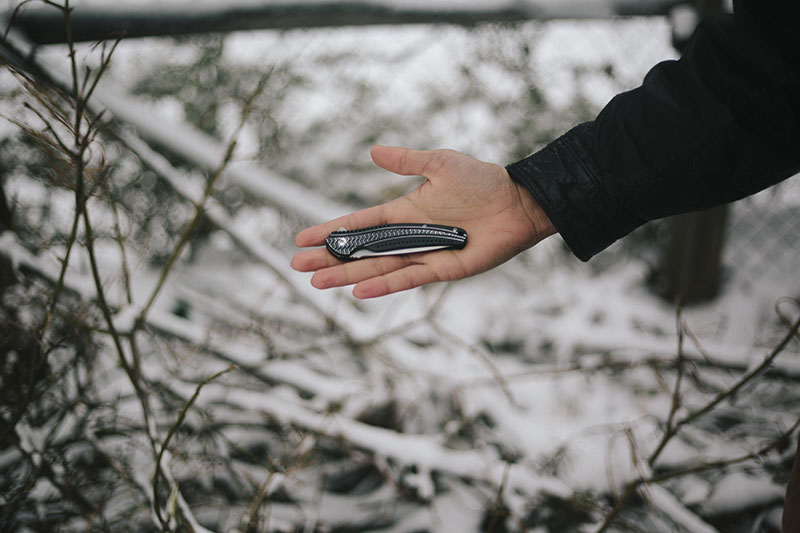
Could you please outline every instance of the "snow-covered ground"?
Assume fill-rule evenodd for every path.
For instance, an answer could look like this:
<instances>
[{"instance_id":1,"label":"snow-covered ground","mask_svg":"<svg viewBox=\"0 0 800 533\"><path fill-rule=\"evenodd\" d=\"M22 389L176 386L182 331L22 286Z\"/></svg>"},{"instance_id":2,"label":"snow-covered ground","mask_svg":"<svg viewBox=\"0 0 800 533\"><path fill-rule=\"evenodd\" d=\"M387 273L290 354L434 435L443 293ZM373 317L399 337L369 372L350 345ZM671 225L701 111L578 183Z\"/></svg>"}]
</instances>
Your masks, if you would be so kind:
<instances>
[{"instance_id":1,"label":"snow-covered ground","mask_svg":"<svg viewBox=\"0 0 800 533\"><path fill-rule=\"evenodd\" d=\"M116 327L122 334L137 328L139 361L152 418L146 426L142 405L98 317L98 357L87 371L91 401L42 426L27 416L16 425L17 442L0 453L0 467L16 481L14 463L55 464L54 474L40 477L26 497L36 504L15 519L32 524L65 496L59 483L82 459L102 457L108 492L98 524L152 528L154 455L201 381L233 364L238 368L203 386L163 459L160 506L199 530L258 531L591 531L598 528L629 480L653 478L700 464L746 456L774 440L796 421L800 346L790 341L771 372L686 427L648 464L662 438L676 396L680 401L672 422L686 419L758 365L787 332L773 309L781 297L799 297L800 253L761 254L777 245L749 241L760 221L800 208L797 178L734 209L733 221L723 294L713 302L680 310L652 294L647 285L652 249L620 242L588 265L571 258L556 236L499 268L475 278L367 302L354 302L347 289L318 292L288 266L294 233L308 221L361 202L377 201L409 184L369 167L364 142L444 145L500 162L509 156L492 107L469 99L462 71L476 53L483 60L472 74L494 102L521 97L521 80L506 77L520 47L508 28L467 30L445 26L237 34L227 37L220 62L237 66L298 64L303 83L276 93L281 106L260 110L282 123L277 132L303 145L281 147L286 163L263 159L258 125L247 124L234 166L209 206L208 229L181 258L140 329L135 320L156 285L164 263L152 257L160 238L170 246L200 192L200 177L221 160L226 144L186 124L187 110L178 96L134 97L127 90L164 64L198 64L202 42L151 40L121 44L111 71L117 83L100 87L96 96L119 118L140 128L119 133L127 148L107 147L107 157L118 166L120 195L148 179L179 208L157 223L151 249L132 237L143 213L122 211L122 231L131 234L125 259L130 273L130 302L123 283L123 257L114 239L98 240L97 250ZM566 22L518 27L532 41L530 64L547 102L543 123L582 98L595 110L616 92L633 86L653 62L672 57L668 25L658 19ZM626 508L616 528L637 531L740 531L776 528L791 446L768 451L761 457L650 484ZM15 170L3 184L22 222L70 227L73 194ZM0 247L26 275L57 279L64 250L62 239L32 252L31 235L4 235ZM86 252L77 246L65 284L86 303L97 297ZM233 102L216 110L224 135L233 131L241 109ZM457 94L466 100L431 116L428 100ZM112 235L111 210L98 199L91 211ZM781 225L782 242L797 243L800 225ZM21 310L33 287L4 296ZM50 64L66 61L63 47L41 51ZM66 529L84 529L94 517L74 517ZM161 204L146 187L144 212ZM55 441L66 451L61 459L44 453ZM303 172L300 190L281 173ZM793 320L798 308L784 300L779 309ZM153 151L145 141L166 148L168 159ZM635 61L628 56L631 42L639 43ZM362 89L367 107L354 100Z\"/></svg>"}]
</instances>

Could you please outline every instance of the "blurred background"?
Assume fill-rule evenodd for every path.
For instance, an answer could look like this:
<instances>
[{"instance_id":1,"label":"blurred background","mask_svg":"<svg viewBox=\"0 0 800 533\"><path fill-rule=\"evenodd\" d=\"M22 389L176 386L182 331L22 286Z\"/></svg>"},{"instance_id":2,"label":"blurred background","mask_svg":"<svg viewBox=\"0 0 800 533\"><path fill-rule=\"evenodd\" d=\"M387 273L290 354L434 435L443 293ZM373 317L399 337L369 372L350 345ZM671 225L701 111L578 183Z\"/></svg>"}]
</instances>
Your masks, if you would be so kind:
<instances>
[{"instance_id":1,"label":"blurred background","mask_svg":"<svg viewBox=\"0 0 800 533\"><path fill-rule=\"evenodd\" d=\"M363 303L344 289L319 292L289 266L295 233L305 226L394 198L418 185L418 179L391 175L370 163L369 149L374 143L457 150L494 163L509 164L544 146L574 125L592 118L613 95L636 87L654 63L675 58L699 17L724 5L659 2L378 2L96 2L8 2L3 23L0 126L0 530L359 532L779 531L780 509L796 442L800 343L789 327L799 316L800 183L796 177L718 212L646 225L587 263L579 262L556 236L485 275Z\"/></svg>"}]
</instances>

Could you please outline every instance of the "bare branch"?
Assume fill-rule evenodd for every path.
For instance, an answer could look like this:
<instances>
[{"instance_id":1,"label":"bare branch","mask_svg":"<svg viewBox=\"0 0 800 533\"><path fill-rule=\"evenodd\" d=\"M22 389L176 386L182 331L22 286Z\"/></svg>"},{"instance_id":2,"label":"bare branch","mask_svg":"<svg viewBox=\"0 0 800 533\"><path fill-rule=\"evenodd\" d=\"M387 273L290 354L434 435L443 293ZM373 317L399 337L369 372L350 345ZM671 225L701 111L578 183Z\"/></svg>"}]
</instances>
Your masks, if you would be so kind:
<instances>
[{"instance_id":1,"label":"bare branch","mask_svg":"<svg viewBox=\"0 0 800 533\"><path fill-rule=\"evenodd\" d=\"M605 532L617 519L629 501L642 485L659 483L671 479L708 470L727 467L761 457L773 449L783 445L788 438L800 425L800 418L794 425L771 442L755 451L736 458L703 463L665 474L638 477L627 484L623 493L606 517L596 533ZM691 424L714 409L722 402L733 397L747 385L759 377L797 334L800 327L800 315L781 340L759 366L744 374L733 386L719 394L704 406L692 412L677 422L671 428L667 426L661 440L648 460L651 468L666 445L682 428ZM779 305L788 301L798 305L794 300L781 298L776 304L776 313L783 318Z\"/></svg>"}]
</instances>

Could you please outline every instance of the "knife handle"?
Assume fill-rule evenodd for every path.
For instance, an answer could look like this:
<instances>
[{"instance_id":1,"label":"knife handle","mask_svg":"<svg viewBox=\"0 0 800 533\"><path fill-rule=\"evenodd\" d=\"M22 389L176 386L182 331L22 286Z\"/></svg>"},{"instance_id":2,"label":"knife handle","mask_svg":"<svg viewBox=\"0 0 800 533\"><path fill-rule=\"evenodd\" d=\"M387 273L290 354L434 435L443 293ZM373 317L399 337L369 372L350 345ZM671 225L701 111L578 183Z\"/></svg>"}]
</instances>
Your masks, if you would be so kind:
<instances>
[{"instance_id":1,"label":"knife handle","mask_svg":"<svg viewBox=\"0 0 800 533\"><path fill-rule=\"evenodd\" d=\"M325 243L329 252L339 259L346 260L377 256L416 253L445 249L461 249L466 245L467 237L466 231L457 227L423 223L400 223L375 226L353 230L341 230L333 232L326 238Z\"/></svg>"}]
</instances>

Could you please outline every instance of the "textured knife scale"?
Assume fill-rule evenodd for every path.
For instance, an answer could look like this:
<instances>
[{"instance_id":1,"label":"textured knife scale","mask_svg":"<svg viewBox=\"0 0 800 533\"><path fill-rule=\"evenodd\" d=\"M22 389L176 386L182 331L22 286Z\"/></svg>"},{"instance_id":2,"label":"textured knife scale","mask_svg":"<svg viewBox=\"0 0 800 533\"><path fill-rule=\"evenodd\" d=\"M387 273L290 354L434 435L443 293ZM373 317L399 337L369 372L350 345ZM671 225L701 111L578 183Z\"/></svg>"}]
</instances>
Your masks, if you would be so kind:
<instances>
[{"instance_id":1,"label":"textured knife scale","mask_svg":"<svg viewBox=\"0 0 800 533\"><path fill-rule=\"evenodd\" d=\"M392 255L414 253L444 249L461 249L466 245L467 237L466 231L457 227L434 224L410 223L381 225L353 230L341 229L330 234L326 239L325 244L330 253L339 259L346 260L385 255Z\"/></svg>"}]
</instances>

